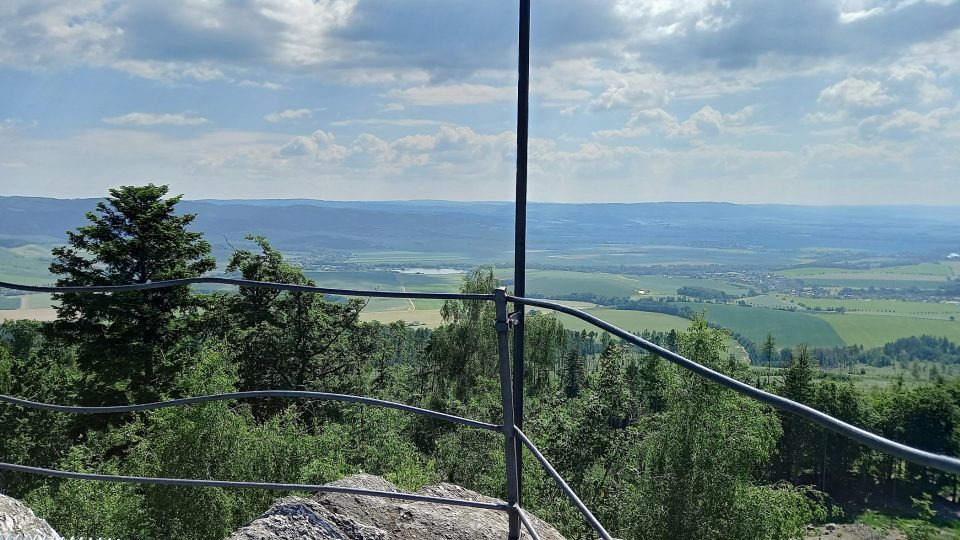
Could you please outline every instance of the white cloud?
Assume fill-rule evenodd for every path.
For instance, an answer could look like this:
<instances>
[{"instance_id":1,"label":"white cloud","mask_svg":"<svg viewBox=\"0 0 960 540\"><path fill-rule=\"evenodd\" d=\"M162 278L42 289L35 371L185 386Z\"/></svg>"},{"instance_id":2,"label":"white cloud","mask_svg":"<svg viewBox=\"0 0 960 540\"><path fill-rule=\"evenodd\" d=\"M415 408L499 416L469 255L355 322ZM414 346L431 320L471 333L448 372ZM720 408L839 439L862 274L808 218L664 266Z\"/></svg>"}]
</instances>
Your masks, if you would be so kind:
<instances>
[{"instance_id":1,"label":"white cloud","mask_svg":"<svg viewBox=\"0 0 960 540\"><path fill-rule=\"evenodd\" d=\"M284 87L280 84L267 81L257 81L249 79L244 79L239 81L239 86L261 88L269 90L279 90Z\"/></svg>"},{"instance_id":2,"label":"white cloud","mask_svg":"<svg viewBox=\"0 0 960 540\"><path fill-rule=\"evenodd\" d=\"M842 108L868 109L882 107L896 102L897 98L889 94L887 89L878 81L863 80L856 78L849 78L824 89L818 98L818 103L832 105Z\"/></svg>"},{"instance_id":3,"label":"white cloud","mask_svg":"<svg viewBox=\"0 0 960 540\"><path fill-rule=\"evenodd\" d=\"M333 126L373 125L380 125L406 127L450 125L448 122L427 119L405 118L398 118L394 119L388 118L358 118L354 119L334 121L329 124Z\"/></svg>"},{"instance_id":4,"label":"white cloud","mask_svg":"<svg viewBox=\"0 0 960 540\"><path fill-rule=\"evenodd\" d=\"M803 118L803 122L808 124L831 123L839 122L847 118L843 111L826 112L818 111L819 112L807 113Z\"/></svg>"},{"instance_id":5,"label":"white cloud","mask_svg":"<svg viewBox=\"0 0 960 540\"><path fill-rule=\"evenodd\" d=\"M307 136L297 136L276 150L276 156L282 158L309 157L316 161L322 161L326 162L339 161L350 155L348 149L334 143L336 137L331 133L322 130L318 130Z\"/></svg>"},{"instance_id":6,"label":"white cloud","mask_svg":"<svg viewBox=\"0 0 960 540\"><path fill-rule=\"evenodd\" d=\"M313 110L306 108L302 108L298 109L288 109L281 111L270 113L264 116L265 120L271 123L277 123L287 121L293 121L308 118L313 114Z\"/></svg>"},{"instance_id":7,"label":"white cloud","mask_svg":"<svg viewBox=\"0 0 960 540\"><path fill-rule=\"evenodd\" d=\"M595 131L592 135L597 138L636 138L645 136L650 134L651 132L650 128L639 126L630 126L617 129L601 130Z\"/></svg>"},{"instance_id":8,"label":"white cloud","mask_svg":"<svg viewBox=\"0 0 960 540\"><path fill-rule=\"evenodd\" d=\"M838 19L841 24L849 24L876 16L882 15L885 11L882 7L877 6L869 9L865 9L857 11L843 11L839 13Z\"/></svg>"},{"instance_id":9,"label":"white cloud","mask_svg":"<svg viewBox=\"0 0 960 540\"><path fill-rule=\"evenodd\" d=\"M115 56L120 46L120 30L104 20L107 9L108 0L79 0L68 2L59 2L52 0L6 0L0 8L0 63L20 68L33 69L82 64L102 66Z\"/></svg>"},{"instance_id":10,"label":"white cloud","mask_svg":"<svg viewBox=\"0 0 960 540\"><path fill-rule=\"evenodd\" d=\"M661 108L645 109L635 113L624 128L613 130L605 130L594 132L594 136L599 138L640 137L656 131L670 140L689 140L716 137L722 134L738 135L752 132L744 127L747 122L756 112L756 106L747 106L733 113L725 114L707 104L694 113L686 120L681 121L673 115Z\"/></svg>"},{"instance_id":11,"label":"white cloud","mask_svg":"<svg viewBox=\"0 0 960 540\"><path fill-rule=\"evenodd\" d=\"M109 66L119 71L142 78L166 83L189 82L208 82L220 80L226 80L230 82L236 82L227 77L221 68L205 62L196 63L192 62L144 60L124 60L112 61Z\"/></svg>"},{"instance_id":12,"label":"white cloud","mask_svg":"<svg viewBox=\"0 0 960 540\"><path fill-rule=\"evenodd\" d=\"M197 116L192 116L186 113L156 113L132 112L120 116L104 118L101 120L105 123L115 125L155 126L162 125L178 126L195 125L201 125L209 122L206 118Z\"/></svg>"},{"instance_id":13,"label":"white cloud","mask_svg":"<svg viewBox=\"0 0 960 540\"><path fill-rule=\"evenodd\" d=\"M899 109L888 115L877 115L866 118L858 125L858 130L861 137L868 140L880 136L895 139L909 139L916 136L934 133L942 129L944 120L954 114L949 108L939 108L925 114L906 109Z\"/></svg>"},{"instance_id":14,"label":"white cloud","mask_svg":"<svg viewBox=\"0 0 960 540\"><path fill-rule=\"evenodd\" d=\"M651 84L647 81L643 81L633 78L634 80L621 79L611 84L598 96L589 103L589 110L594 111L616 109L632 109L660 105L667 101L668 93L661 84Z\"/></svg>"},{"instance_id":15,"label":"white cloud","mask_svg":"<svg viewBox=\"0 0 960 540\"><path fill-rule=\"evenodd\" d=\"M424 106L472 105L487 104L497 102L515 100L517 91L515 86L499 87L477 84L457 84L453 85L427 86L409 88L389 93L390 97L415 105Z\"/></svg>"}]
</instances>

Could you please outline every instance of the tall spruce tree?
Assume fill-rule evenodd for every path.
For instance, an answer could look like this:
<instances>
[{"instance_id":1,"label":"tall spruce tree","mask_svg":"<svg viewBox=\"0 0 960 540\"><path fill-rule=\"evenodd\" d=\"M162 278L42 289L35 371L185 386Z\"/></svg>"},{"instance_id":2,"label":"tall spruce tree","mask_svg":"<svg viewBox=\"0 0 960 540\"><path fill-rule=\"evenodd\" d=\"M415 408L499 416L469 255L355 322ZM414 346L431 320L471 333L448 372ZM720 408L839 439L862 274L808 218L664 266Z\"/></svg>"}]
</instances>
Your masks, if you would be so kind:
<instances>
[{"instance_id":1,"label":"tall spruce tree","mask_svg":"<svg viewBox=\"0 0 960 540\"><path fill-rule=\"evenodd\" d=\"M766 384L769 385L770 383L772 368L772 362L774 357L778 355L775 338L772 334L768 332L761 350L767 368L766 379Z\"/></svg>"},{"instance_id":2,"label":"tall spruce tree","mask_svg":"<svg viewBox=\"0 0 960 540\"><path fill-rule=\"evenodd\" d=\"M77 346L77 361L85 375L83 401L97 403L155 399L165 391L180 367L168 351L182 334L181 316L199 306L187 286L106 294L66 293L56 295L58 318L52 333ZM57 286L116 285L195 277L215 268L215 260L210 255L210 246L199 233L186 229L196 218L193 214L176 215L175 208L182 196L166 197L169 187L150 184L145 186L125 186L110 190L110 196L96 205L95 211L85 214L90 223L68 232L68 245L54 249L50 272L60 276Z\"/></svg>"},{"instance_id":3,"label":"tall spruce tree","mask_svg":"<svg viewBox=\"0 0 960 540\"><path fill-rule=\"evenodd\" d=\"M805 479L806 475L813 469L817 430L813 424L806 420L790 413L781 413L783 435L779 442L778 452L781 477L796 483ZM795 401L806 404L812 404L815 388L813 379L815 374L814 361L807 346L800 344L793 353L785 372L781 395Z\"/></svg>"}]
</instances>

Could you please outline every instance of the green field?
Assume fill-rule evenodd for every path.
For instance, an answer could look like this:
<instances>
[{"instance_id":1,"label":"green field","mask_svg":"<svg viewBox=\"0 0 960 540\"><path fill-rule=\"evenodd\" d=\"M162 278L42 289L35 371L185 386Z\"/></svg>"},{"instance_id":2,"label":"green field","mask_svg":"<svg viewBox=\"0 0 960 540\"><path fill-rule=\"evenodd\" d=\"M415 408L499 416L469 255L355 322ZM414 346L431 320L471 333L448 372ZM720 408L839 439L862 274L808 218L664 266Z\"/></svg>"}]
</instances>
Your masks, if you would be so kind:
<instances>
[{"instance_id":1,"label":"green field","mask_svg":"<svg viewBox=\"0 0 960 540\"><path fill-rule=\"evenodd\" d=\"M48 248L34 245L28 245L12 249L8 248L0 248L0 281L4 281L25 284L39 284L48 283L54 280L48 271L50 252Z\"/></svg>"},{"instance_id":2,"label":"green field","mask_svg":"<svg viewBox=\"0 0 960 540\"><path fill-rule=\"evenodd\" d=\"M777 272L784 276L800 278L823 276L842 276L851 278L862 277L873 279L907 279L921 275L921 279L951 277L955 275L954 263L920 263L915 265L903 266L880 267L866 270L825 267L811 267L793 268Z\"/></svg>"},{"instance_id":3,"label":"green field","mask_svg":"<svg viewBox=\"0 0 960 540\"><path fill-rule=\"evenodd\" d=\"M585 310L590 314L630 332L639 333L645 330L669 332L671 330L684 330L689 327L690 321L684 318L665 314L607 308L596 308ZM576 331L586 330L591 331L599 331L596 327L589 323L573 316L557 312L557 317L563 324L565 328Z\"/></svg>"},{"instance_id":4,"label":"green field","mask_svg":"<svg viewBox=\"0 0 960 540\"><path fill-rule=\"evenodd\" d=\"M434 328L440 325L442 321L439 310L396 311L372 311L366 309L361 313L360 320L365 321L378 321L384 323L390 323L398 321L402 321L413 326L424 326L430 328Z\"/></svg>"},{"instance_id":5,"label":"green field","mask_svg":"<svg viewBox=\"0 0 960 540\"><path fill-rule=\"evenodd\" d=\"M956 343L960 343L960 321L933 320L907 317L854 314L818 314L813 316L829 323L847 344L859 344L867 348L878 347L901 338L913 336L928 335L944 337Z\"/></svg>"},{"instance_id":6,"label":"green field","mask_svg":"<svg viewBox=\"0 0 960 540\"><path fill-rule=\"evenodd\" d=\"M587 273L567 271L539 270L532 270L527 272L527 293L551 297L574 293L592 293L603 296L630 297L645 286L631 277L605 273ZM509 273L505 269L503 278Z\"/></svg>"},{"instance_id":7,"label":"green field","mask_svg":"<svg viewBox=\"0 0 960 540\"><path fill-rule=\"evenodd\" d=\"M621 310L610 308L577 306L564 301L564 304L583 309L590 314L630 332L639 334L646 330L664 332L673 330L681 331L689 329L690 320L684 318L666 314L628 310ZM577 331L585 330L589 331L599 331L595 326L578 318L562 313L556 313L557 318L563 323L565 329ZM749 361L745 350L732 338L726 338L727 350L743 362Z\"/></svg>"},{"instance_id":8,"label":"green field","mask_svg":"<svg viewBox=\"0 0 960 540\"><path fill-rule=\"evenodd\" d=\"M336 288L390 291L427 292L453 292L458 290L463 276L459 274L431 275L417 274L402 274L392 271L383 270L381 271L342 271L306 272L307 276L314 280L319 286ZM398 298L371 298L366 310L371 312L421 310L438 310L442 304L440 300L413 300Z\"/></svg>"},{"instance_id":9,"label":"green field","mask_svg":"<svg viewBox=\"0 0 960 540\"><path fill-rule=\"evenodd\" d=\"M748 297L742 300L752 307L757 307L779 309L788 309L797 308L797 305L790 300L789 297L779 296L771 294Z\"/></svg>"},{"instance_id":10,"label":"green field","mask_svg":"<svg viewBox=\"0 0 960 540\"><path fill-rule=\"evenodd\" d=\"M792 300L792 305L799 307L804 306L811 308L832 309L843 307L848 314L852 312L858 313L880 315L892 315L906 317L947 320L951 315L960 320L960 304L941 302L912 302L893 300L845 299L820 299L805 298Z\"/></svg>"},{"instance_id":11,"label":"green field","mask_svg":"<svg viewBox=\"0 0 960 540\"><path fill-rule=\"evenodd\" d=\"M702 266L718 264L737 266L768 265L782 267L808 262L807 257L832 250L775 250L753 249L738 247L716 247L655 244L617 244L598 244L588 247L544 249L536 249L528 250L528 262L545 264L629 265L648 266Z\"/></svg>"},{"instance_id":12,"label":"green field","mask_svg":"<svg viewBox=\"0 0 960 540\"><path fill-rule=\"evenodd\" d=\"M693 286L717 289L733 295L746 294L747 288L717 280L650 275L630 276L616 274L545 270L529 270L527 274L527 290L531 294L553 297L573 293L592 293L603 296L618 297L637 297L642 290L644 296L660 296L675 295L680 287ZM505 269L502 274L497 272L501 278L511 275Z\"/></svg>"},{"instance_id":13,"label":"green field","mask_svg":"<svg viewBox=\"0 0 960 540\"><path fill-rule=\"evenodd\" d=\"M802 278L805 285L813 287L836 288L867 289L872 287L877 289L884 288L905 288L934 289L947 283L947 278L930 276L930 279L915 279L919 276L908 276L902 275L897 278L888 278L876 275L872 278L867 275L863 277L848 277Z\"/></svg>"},{"instance_id":14,"label":"green field","mask_svg":"<svg viewBox=\"0 0 960 540\"><path fill-rule=\"evenodd\" d=\"M780 347L791 347L801 344L807 344L813 347L827 347L842 346L846 343L828 322L815 316L802 313L755 307L744 307L726 304L685 303L694 311L706 311L708 321L719 325L741 334L756 343L762 343L768 333L772 333Z\"/></svg>"},{"instance_id":15,"label":"green field","mask_svg":"<svg viewBox=\"0 0 960 540\"><path fill-rule=\"evenodd\" d=\"M824 267L814 267L794 268L776 272L782 276L803 280L805 284L813 286L863 288L875 287L902 288L906 287L933 288L942 284L955 275L955 270L952 263L922 263L914 265L875 268L867 270L860 270Z\"/></svg>"}]
</instances>

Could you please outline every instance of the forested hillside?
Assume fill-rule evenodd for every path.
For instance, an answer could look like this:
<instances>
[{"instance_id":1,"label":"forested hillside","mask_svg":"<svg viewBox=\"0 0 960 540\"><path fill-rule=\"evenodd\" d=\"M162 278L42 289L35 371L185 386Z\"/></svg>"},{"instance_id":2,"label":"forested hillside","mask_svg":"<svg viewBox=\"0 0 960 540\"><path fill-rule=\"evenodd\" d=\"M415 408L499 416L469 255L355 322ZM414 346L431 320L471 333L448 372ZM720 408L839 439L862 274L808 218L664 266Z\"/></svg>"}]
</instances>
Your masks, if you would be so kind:
<instances>
[{"instance_id":1,"label":"forested hillside","mask_svg":"<svg viewBox=\"0 0 960 540\"><path fill-rule=\"evenodd\" d=\"M633 539L786 539L798 535L806 524L874 508L917 509L928 519L930 507L956 500L957 479L890 458L764 406L600 334L569 331L551 314L540 312L526 318L527 362L526 431L615 537ZM0 326L0 393L51 403L93 405L124 404L241 390L286 389L347 393L397 401L495 423L502 422L492 305L450 300L441 307L442 324L432 329L359 320L366 301L249 288L206 292L181 287L137 292L58 295L56 322L9 321ZM0 404L0 461L71 470L130 475L322 484L359 471L380 475L409 490L434 481L449 481L498 498L505 494L502 436L387 409L318 401L258 399L108 416L69 416ZM903 383L868 391L848 381L819 376L816 352L802 346L786 351L781 374L763 377L727 353L726 332L711 327L693 310L687 331L647 333L649 338L696 361L910 445L940 453L957 454L960 437L960 383L935 377L909 389ZM278 492L82 482L1 472L0 490L23 500L62 533L131 538L221 538L267 508ZM116 188L72 229L50 268L60 285L111 285L200 276L215 268L209 240L195 230L202 217L185 212L164 186ZM524 505L571 538L591 538L586 525L528 453L524 458ZM225 270L229 275L262 281L314 284L264 236L251 236L245 248L231 251ZM499 284L492 268L481 267L463 277L462 290L490 292ZM893 344L884 356L922 347L933 355L951 353L953 344L923 341ZM928 524L911 524L910 534L926 534Z\"/></svg>"}]
</instances>

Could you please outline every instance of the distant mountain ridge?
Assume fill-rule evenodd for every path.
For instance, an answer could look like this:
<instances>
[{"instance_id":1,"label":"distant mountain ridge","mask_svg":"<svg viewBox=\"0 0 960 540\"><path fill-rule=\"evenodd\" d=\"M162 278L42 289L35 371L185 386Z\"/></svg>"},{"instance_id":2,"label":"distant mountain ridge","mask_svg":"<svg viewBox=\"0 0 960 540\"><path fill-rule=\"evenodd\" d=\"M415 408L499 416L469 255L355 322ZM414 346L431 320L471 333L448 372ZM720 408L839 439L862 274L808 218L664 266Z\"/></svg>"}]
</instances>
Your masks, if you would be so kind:
<instances>
[{"instance_id":1,"label":"distant mountain ridge","mask_svg":"<svg viewBox=\"0 0 960 540\"><path fill-rule=\"evenodd\" d=\"M947 253L960 251L960 207L745 205L707 202L667 203L597 203L585 204L531 203L528 208L529 249L573 251L604 245L660 245L727 248L740 247L782 250L822 247L890 253ZM279 249L292 252L333 251L404 251L433 254L458 253L484 261L506 261L512 258L513 203L505 202L403 201L327 201L303 199L275 200L202 200L181 202L180 211L198 214L195 225L221 253L250 233L267 236ZM59 243L65 239L65 231L85 223L84 213L93 210L98 199L61 199L30 197L0 197L0 247L28 243Z\"/></svg>"}]
</instances>

